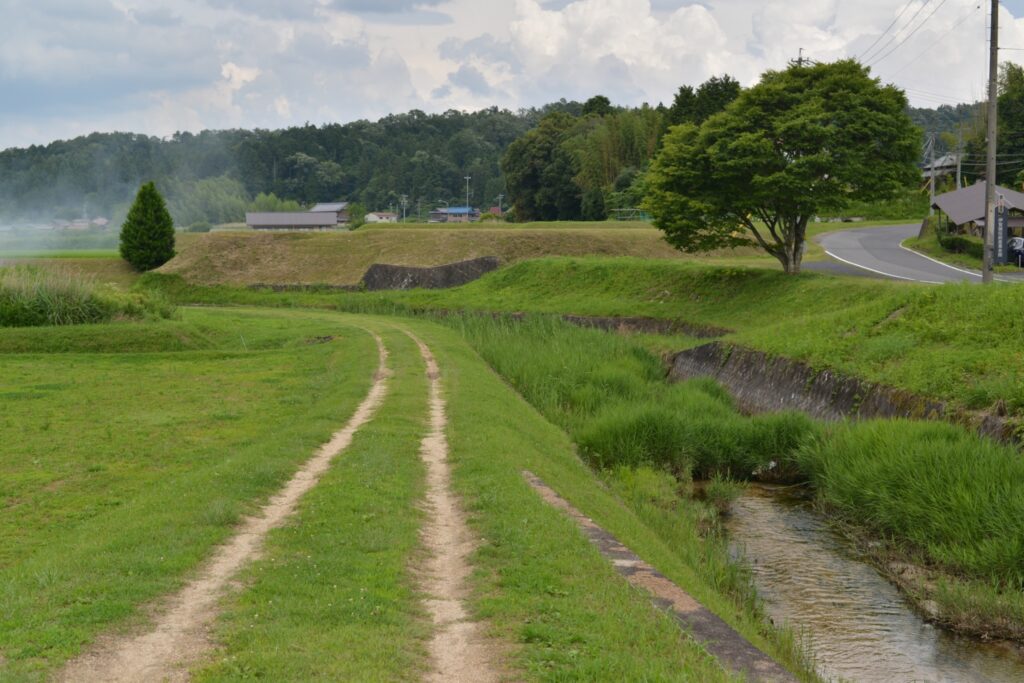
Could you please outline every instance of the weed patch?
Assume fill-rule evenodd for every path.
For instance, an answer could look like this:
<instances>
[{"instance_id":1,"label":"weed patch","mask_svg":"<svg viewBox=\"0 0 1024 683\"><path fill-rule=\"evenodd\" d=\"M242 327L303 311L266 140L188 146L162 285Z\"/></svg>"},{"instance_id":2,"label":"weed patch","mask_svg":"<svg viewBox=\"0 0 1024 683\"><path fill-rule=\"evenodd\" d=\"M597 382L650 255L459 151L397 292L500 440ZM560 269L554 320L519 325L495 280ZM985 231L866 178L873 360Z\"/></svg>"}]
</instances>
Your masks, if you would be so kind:
<instances>
[{"instance_id":1,"label":"weed patch","mask_svg":"<svg viewBox=\"0 0 1024 683\"><path fill-rule=\"evenodd\" d=\"M167 318L173 314L174 307L156 291L124 293L111 286L98 286L90 279L72 274L65 270L24 265L0 268L0 327L21 327L51 325L68 325L105 322L117 319Z\"/></svg>"}]
</instances>

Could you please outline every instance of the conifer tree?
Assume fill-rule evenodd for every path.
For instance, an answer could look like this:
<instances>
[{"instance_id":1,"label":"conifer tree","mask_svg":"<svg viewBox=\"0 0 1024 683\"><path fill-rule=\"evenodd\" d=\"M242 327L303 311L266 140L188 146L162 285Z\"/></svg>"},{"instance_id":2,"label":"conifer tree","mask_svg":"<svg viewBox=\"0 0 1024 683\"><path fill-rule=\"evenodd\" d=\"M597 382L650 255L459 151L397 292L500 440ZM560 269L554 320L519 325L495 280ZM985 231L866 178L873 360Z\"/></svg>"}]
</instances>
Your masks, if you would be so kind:
<instances>
[{"instance_id":1,"label":"conifer tree","mask_svg":"<svg viewBox=\"0 0 1024 683\"><path fill-rule=\"evenodd\" d=\"M138 271L147 271L159 267L168 261L175 255L174 248L175 238L173 222L164 200L152 181L141 186L124 222L120 236L120 255Z\"/></svg>"}]
</instances>

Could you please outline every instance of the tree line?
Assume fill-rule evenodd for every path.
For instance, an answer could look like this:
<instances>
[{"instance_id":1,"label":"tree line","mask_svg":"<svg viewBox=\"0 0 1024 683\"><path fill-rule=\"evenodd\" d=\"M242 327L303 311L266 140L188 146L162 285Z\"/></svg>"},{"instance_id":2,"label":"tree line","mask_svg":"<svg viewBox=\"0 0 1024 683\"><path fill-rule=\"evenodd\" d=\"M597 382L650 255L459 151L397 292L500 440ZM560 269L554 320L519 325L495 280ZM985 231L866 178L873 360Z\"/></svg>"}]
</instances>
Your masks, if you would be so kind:
<instances>
[{"instance_id":1,"label":"tree line","mask_svg":"<svg viewBox=\"0 0 1024 683\"><path fill-rule=\"evenodd\" d=\"M424 211L439 203L465 202L465 176L471 176L471 201L478 206L490 206L506 188L499 161L509 145L553 111L580 113L582 104L563 101L516 112L495 108L474 112L449 111L435 115L417 111L388 116L374 122L362 120L346 124L307 125L278 130L228 130L178 133L166 139L130 133L95 133L78 138L0 152L0 221L68 219L101 216L122 220L139 185L152 180L167 199L168 207L179 227L203 220L215 223L240 221L258 195L305 205L321 201L355 201L373 209L396 207L404 194L411 210L419 204Z\"/></svg>"},{"instance_id":2,"label":"tree line","mask_svg":"<svg viewBox=\"0 0 1024 683\"><path fill-rule=\"evenodd\" d=\"M497 203L500 194L516 220L603 219L640 205L646 193L645 174L671 126L687 124L699 125L733 101L741 91L738 81L723 74L694 87L682 86L668 105L617 107L600 94L583 103L562 101L516 112L494 108L472 113L450 111L434 115L416 111L346 124L307 125L278 130L226 130L176 134L166 139L129 133L95 133L75 139L0 151L0 222L105 216L119 223L139 185L154 179L177 225L242 221L245 210L302 207L318 201L347 200L372 209L398 208L404 194L410 216L439 204L462 204L465 200L465 176L471 176L471 203L484 207ZM912 120L924 131L940 132L939 153L955 148L957 131L963 131L966 175L977 175L973 162L983 145L983 108L976 104L907 110ZM1000 182L1012 182L1022 167L1024 131L1024 70L1009 65L1004 68L1000 100Z\"/></svg>"},{"instance_id":3,"label":"tree line","mask_svg":"<svg viewBox=\"0 0 1024 683\"><path fill-rule=\"evenodd\" d=\"M644 195L644 174L670 127L684 123L699 124L737 97L741 89L738 81L727 75L709 79L696 88L681 86L670 106L645 104L637 108L614 107L606 96L598 95L585 102L578 112L555 111L542 118L538 125L513 142L503 157L501 164L516 221L553 220L604 220L617 211L638 208Z\"/></svg>"}]
</instances>

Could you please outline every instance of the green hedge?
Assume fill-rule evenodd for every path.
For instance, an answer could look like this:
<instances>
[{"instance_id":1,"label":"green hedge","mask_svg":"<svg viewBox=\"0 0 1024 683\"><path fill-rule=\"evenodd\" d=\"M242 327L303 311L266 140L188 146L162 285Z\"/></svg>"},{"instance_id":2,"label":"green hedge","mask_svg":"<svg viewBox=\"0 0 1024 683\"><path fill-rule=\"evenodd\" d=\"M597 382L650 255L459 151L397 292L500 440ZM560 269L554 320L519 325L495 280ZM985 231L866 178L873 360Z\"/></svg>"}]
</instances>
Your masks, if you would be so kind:
<instances>
[{"instance_id":1,"label":"green hedge","mask_svg":"<svg viewBox=\"0 0 1024 683\"><path fill-rule=\"evenodd\" d=\"M984 246L982 240L973 236L961 235L943 235L939 234L938 238L940 245L946 250L953 253L964 254L975 258L982 259Z\"/></svg>"}]
</instances>

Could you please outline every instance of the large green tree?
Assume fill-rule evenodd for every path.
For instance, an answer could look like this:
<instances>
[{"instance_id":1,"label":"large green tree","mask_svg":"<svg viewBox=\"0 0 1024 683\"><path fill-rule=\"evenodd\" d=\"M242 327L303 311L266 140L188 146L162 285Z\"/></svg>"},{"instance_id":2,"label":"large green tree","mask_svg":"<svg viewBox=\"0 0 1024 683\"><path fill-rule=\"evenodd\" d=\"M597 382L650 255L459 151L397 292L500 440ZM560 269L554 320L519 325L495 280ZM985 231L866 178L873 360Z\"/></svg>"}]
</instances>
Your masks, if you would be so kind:
<instances>
[{"instance_id":1,"label":"large green tree","mask_svg":"<svg viewBox=\"0 0 1024 683\"><path fill-rule=\"evenodd\" d=\"M147 271L159 267L171 259L174 255L175 236L173 222L164 200L156 188L154 181L141 186L122 226L120 237L120 255L138 271Z\"/></svg>"},{"instance_id":2,"label":"large green tree","mask_svg":"<svg viewBox=\"0 0 1024 683\"><path fill-rule=\"evenodd\" d=\"M777 258L787 273L799 273L808 223L813 216L840 210L848 201L884 199L908 186L919 175L915 165L920 153L920 133L906 115L907 101L902 91L871 78L868 69L851 60L765 72L758 84L744 91L723 110L700 125L684 124L671 128L646 177L648 191L644 204L671 243L683 251L694 252L753 244Z\"/></svg>"},{"instance_id":3,"label":"large green tree","mask_svg":"<svg viewBox=\"0 0 1024 683\"><path fill-rule=\"evenodd\" d=\"M513 203L516 221L550 220L577 220L581 217L582 191L572 180L579 171L579 163L563 144L574 134L581 121L570 114L555 112L544 117L537 126L511 144L502 159L501 165Z\"/></svg>"}]
</instances>

